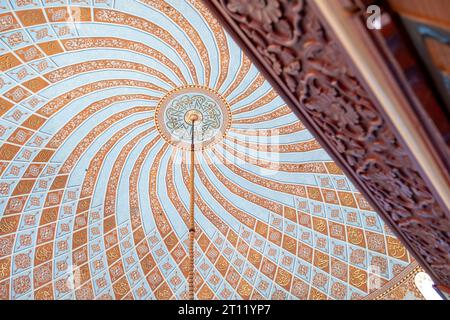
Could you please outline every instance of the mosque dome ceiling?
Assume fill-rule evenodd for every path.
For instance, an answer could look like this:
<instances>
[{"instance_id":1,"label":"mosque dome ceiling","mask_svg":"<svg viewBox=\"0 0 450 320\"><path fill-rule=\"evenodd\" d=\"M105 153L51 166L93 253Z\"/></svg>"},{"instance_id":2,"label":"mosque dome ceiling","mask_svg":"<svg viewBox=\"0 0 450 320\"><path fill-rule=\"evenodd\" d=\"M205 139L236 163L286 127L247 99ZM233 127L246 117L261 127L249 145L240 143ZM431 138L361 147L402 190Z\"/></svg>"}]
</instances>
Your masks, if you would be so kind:
<instances>
[{"instance_id":1,"label":"mosque dome ceiling","mask_svg":"<svg viewBox=\"0 0 450 320\"><path fill-rule=\"evenodd\" d=\"M195 292L198 299L357 299L388 283L412 262L410 255L343 173L199 0L186 1L172 0L0 0L0 299L185 299L187 288L189 197L189 114L194 112L200 120L195 132L196 248Z\"/></svg>"}]
</instances>

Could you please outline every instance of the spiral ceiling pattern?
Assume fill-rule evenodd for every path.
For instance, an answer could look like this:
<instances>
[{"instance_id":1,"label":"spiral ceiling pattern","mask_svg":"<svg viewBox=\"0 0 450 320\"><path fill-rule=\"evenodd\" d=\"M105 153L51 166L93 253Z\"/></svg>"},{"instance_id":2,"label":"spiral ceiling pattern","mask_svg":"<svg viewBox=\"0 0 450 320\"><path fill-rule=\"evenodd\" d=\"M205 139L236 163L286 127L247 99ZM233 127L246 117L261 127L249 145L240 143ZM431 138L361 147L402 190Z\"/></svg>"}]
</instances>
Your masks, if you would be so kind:
<instances>
[{"instance_id":1,"label":"spiral ceiling pattern","mask_svg":"<svg viewBox=\"0 0 450 320\"><path fill-rule=\"evenodd\" d=\"M170 140L171 135L183 137L183 108L156 112L164 98L186 87L188 97L202 97L196 108L202 111L203 122L217 139L195 152L196 233L195 292L197 299L358 299L390 281L410 263L412 258L341 171L199 0L0 0L0 299L186 299L188 254L189 162L188 151ZM212 93L207 100L204 89Z\"/></svg>"}]
</instances>

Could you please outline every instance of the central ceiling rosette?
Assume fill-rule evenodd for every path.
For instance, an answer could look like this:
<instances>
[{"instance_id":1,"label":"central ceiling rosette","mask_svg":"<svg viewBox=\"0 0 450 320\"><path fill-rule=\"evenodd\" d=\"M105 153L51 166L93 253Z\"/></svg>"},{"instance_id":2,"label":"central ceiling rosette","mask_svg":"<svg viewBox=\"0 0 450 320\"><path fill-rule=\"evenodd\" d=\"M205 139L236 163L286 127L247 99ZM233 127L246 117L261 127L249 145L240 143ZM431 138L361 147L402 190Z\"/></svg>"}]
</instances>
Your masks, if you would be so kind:
<instances>
[{"instance_id":1,"label":"central ceiling rosette","mask_svg":"<svg viewBox=\"0 0 450 320\"><path fill-rule=\"evenodd\" d=\"M167 93L160 101L155 112L156 116L156 123L159 131L163 138L173 145L189 150L192 136L190 118L191 114L195 114L198 119L194 127L194 144L196 150L203 149L222 140L231 124L231 120L230 107L224 98L218 93L211 89L199 86L192 85L174 89Z\"/></svg>"}]
</instances>

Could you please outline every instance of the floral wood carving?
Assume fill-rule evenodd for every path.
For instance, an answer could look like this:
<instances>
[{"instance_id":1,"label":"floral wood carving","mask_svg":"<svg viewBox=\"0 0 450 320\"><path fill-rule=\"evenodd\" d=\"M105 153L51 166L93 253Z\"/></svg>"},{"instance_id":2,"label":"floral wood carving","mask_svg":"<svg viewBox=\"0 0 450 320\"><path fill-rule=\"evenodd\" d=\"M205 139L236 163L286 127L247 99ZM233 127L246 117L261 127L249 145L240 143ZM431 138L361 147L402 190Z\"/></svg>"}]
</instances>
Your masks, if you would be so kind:
<instances>
[{"instance_id":1,"label":"floral wood carving","mask_svg":"<svg viewBox=\"0 0 450 320\"><path fill-rule=\"evenodd\" d=\"M279 84L278 91L293 108L297 108L304 123L309 125L316 136L346 171L376 209L393 228L437 283L450 287L450 217L434 198L408 152L398 139L396 133L353 73L340 46L327 31L309 2L300 0L214 0L205 2L237 38L244 47L262 67L271 82Z\"/></svg>"}]
</instances>

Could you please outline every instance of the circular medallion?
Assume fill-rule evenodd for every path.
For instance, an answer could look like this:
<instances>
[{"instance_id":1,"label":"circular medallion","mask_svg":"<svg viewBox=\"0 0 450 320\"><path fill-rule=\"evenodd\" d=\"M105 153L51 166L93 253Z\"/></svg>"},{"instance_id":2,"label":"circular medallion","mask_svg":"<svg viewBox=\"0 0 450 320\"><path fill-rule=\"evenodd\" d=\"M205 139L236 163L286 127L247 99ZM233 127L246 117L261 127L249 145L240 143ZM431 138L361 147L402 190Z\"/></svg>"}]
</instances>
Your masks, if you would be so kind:
<instances>
[{"instance_id":1,"label":"circular medallion","mask_svg":"<svg viewBox=\"0 0 450 320\"><path fill-rule=\"evenodd\" d=\"M207 87L191 85L177 88L168 92L159 102L155 112L155 119L157 128L163 138L172 145L185 149L190 150L192 135L192 122L194 119L194 144L196 150L204 149L222 140L231 124L231 115L229 106L224 98L217 92Z\"/></svg>"}]
</instances>

